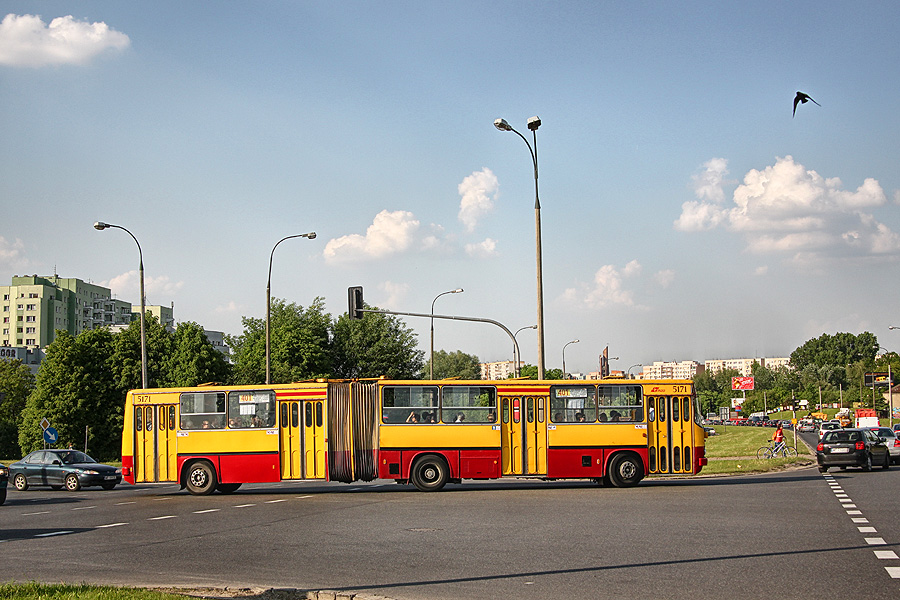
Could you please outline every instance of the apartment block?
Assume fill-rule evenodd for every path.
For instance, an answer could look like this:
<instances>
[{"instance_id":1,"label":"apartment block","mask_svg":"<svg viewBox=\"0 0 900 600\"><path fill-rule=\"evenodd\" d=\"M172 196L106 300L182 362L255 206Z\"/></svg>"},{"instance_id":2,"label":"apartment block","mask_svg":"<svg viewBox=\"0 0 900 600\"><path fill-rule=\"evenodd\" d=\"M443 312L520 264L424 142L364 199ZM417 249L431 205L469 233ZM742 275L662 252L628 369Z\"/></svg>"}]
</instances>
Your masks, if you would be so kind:
<instances>
[{"instance_id":1,"label":"apartment block","mask_svg":"<svg viewBox=\"0 0 900 600\"><path fill-rule=\"evenodd\" d=\"M75 278L63 278L56 276L33 276L13 276L10 286L0 286L0 346L35 348L48 346L54 340L58 329L66 330L73 335L101 326L111 326L131 322L132 303L111 298L111 291L107 288L82 281Z\"/></svg>"},{"instance_id":2,"label":"apartment block","mask_svg":"<svg viewBox=\"0 0 900 600\"><path fill-rule=\"evenodd\" d=\"M782 357L776 358L763 358L715 359L705 360L705 366L707 370L714 373L727 369L733 369L738 371L741 376L748 376L752 375L752 365L757 362L762 366L771 369L779 367L789 367L790 359Z\"/></svg>"},{"instance_id":3,"label":"apartment block","mask_svg":"<svg viewBox=\"0 0 900 600\"><path fill-rule=\"evenodd\" d=\"M500 380L515 376L515 364L513 360L505 361L480 363L481 377L484 380ZM525 365L524 361L520 361L520 368Z\"/></svg>"},{"instance_id":4,"label":"apartment block","mask_svg":"<svg viewBox=\"0 0 900 600\"><path fill-rule=\"evenodd\" d=\"M643 365L642 379L691 379L699 373L703 372L704 366L696 361L665 362L661 361L657 361L650 365Z\"/></svg>"}]
</instances>

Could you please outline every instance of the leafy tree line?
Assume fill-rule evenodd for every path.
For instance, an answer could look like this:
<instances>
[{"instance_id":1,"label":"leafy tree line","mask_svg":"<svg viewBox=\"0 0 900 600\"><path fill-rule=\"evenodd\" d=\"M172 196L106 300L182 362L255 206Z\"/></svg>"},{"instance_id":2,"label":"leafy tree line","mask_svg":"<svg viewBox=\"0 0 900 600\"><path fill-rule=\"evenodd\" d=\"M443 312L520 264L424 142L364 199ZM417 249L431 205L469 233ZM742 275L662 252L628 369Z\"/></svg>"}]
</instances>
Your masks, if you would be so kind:
<instances>
[{"instance_id":1,"label":"leafy tree line","mask_svg":"<svg viewBox=\"0 0 900 600\"><path fill-rule=\"evenodd\" d=\"M887 372L889 364L895 380L900 366L900 356L892 352L878 355L879 345L875 334L866 332L856 335L847 333L827 334L809 340L790 354L790 367L767 368L755 362L752 368L756 389L747 392L741 411L745 415L779 406L789 406L794 399L799 406L801 400L806 400L811 411L820 403L827 404L842 402L847 408L856 403L865 406L883 410L887 409L882 392L887 391L886 387L879 387L874 391L864 385L864 375L868 372ZM731 399L743 393L731 391L731 377L741 375L737 370L725 370L714 373L704 372L693 378L703 413L718 412L718 407L731 406Z\"/></svg>"}]
</instances>

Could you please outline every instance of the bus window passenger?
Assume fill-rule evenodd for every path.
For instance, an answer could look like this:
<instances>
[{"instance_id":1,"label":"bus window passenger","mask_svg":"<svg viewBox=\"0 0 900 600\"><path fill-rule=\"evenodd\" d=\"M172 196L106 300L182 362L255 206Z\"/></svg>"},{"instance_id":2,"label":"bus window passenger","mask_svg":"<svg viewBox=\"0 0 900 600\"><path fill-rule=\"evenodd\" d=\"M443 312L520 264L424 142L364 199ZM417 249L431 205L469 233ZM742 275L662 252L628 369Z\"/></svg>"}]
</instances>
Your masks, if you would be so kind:
<instances>
[{"instance_id":1,"label":"bus window passenger","mask_svg":"<svg viewBox=\"0 0 900 600\"><path fill-rule=\"evenodd\" d=\"M412 410L406 420L407 423L417 423L419 422L419 418L417 414L413 411Z\"/></svg>"},{"instance_id":2,"label":"bus window passenger","mask_svg":"<svg viewBox=\"0 0 900 600\"><path fill-rule=\"evenodd\" d=\"M583 413L579 412L577 413L576 414L576 421L581 423L585 422L585 417Z\"/></svg>"},{"instance_id":3,"label":"bus window passenger","mask_svg":"<svg viewBox=\"0 0 900 600\"><path fill-rule=\"evenodd\" d=\"M613 422L620 422L620 415L618 411L614 410L612 410L610 414L610 421Z\"/></svg>"},{"instance_id":4,"label":"bus window passenger","mask_svg":"<svg viewBox=\"0 0 900 600\"><path fill-rule=\"evenodd\" d=\"M607 422L608 420L608 418L605 412L601 412L599 416L599 421L602 422Z\"/></svg>"}]
</instances>

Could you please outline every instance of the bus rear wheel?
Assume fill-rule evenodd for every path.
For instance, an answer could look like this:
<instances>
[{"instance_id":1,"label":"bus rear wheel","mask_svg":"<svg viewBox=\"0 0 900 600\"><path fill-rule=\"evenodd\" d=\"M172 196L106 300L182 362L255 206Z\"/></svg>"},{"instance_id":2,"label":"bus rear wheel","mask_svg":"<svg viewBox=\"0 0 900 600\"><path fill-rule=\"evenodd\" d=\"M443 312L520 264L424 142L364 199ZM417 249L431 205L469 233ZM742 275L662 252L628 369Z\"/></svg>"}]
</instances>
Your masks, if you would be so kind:
<instances>
[{"instance_id":1,"label":"bus rear wheel","mask_svg":"<svg viewBox=\"0 0 900 600\"><path fill-rule=\"evenodd\" d=\"M615 456L610 464L610 469L608 474L611 482L615 487L632 487L638 484L642 478L643 474L643 467L640 461L635 455L625 453Z\"/></svg>"},{"instance_id":2,"label":"bus rear wheel","mask_svg":"<svg viewBox=\"0 0 900 600\"><path fill-rule=\"evenodd\" d=\"M449 479L449 470L444 459L436 456L425 456L416 461L412 469L410 479L414 486L422 492L437 491L443 488Z\"/></svg>"},{"instance_id":3,"label":"bus rear wheel","mask_svg":"<svg viewBox=\"0 0 900 600\"><path fill-rule=\"evenodd\" d=\"M199 461L191 464L188 469L186 480L186 486L189 492L194 495L208 495L215 491L217 484L217 478L214 469L211 464L205 461Z\"/></svg>"}]
</instances>

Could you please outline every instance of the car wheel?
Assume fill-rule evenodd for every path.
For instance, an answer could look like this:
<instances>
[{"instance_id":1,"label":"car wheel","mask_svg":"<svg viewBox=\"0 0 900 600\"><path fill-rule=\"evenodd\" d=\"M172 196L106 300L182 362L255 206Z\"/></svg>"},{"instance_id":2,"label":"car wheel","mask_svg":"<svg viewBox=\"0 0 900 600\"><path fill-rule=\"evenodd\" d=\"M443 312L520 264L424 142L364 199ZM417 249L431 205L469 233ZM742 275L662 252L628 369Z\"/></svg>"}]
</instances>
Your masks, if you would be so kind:
<instances>
[{"instance_id":1,"label":"car wheel","mask_svg":"<svg viewBox=\"0 0 900 600\"><path fill-rule=\"evenodd\" d=\"M22 473L18 473L14 478L13 482L16 489L20 491L24 491L28 489L28 485L26 477Z\"/></svg>"},{"instance_id":2,"label":"car wheel","mask_svg":"<svg viewBox=\"0 0 900 600\"><path fill-rule=\"evenodd\" d=\"M862 467L864 471L868 472L872 470L872 458L870 454L867 454L865 463Z\"/></svg>"},{"instance_id":3,"label":"car wheel","mask_svg":"<svg viewBox=\"0 0 900 600\"><path fill-rule=\"evenodd\" d=\"M827 472L829 467L827 466L819 466L818 468L819 472L823 473Z\"/></svg>"},{"instance_id":4,"label":"car wheel","mask_svg":"<svg viewBox=\"0 0 900 600\"><path fill-rule=\"evenodd\" d=\"M0 488L0 505L4 505L7 496L7 492L6 488L2 488L1 490Z\"/></svg>"},{"instance_id":5,"label":"car wheel","mask_svg":"<svg viewBox=\"0 0 900 600\"><path fill-rule=\"evenodd\" d=\"M882 470L886 470L890 469L891 461L889 454L885 454L885 457L882 466Z\"/></svg>"},{"instance_id":6,"label":"car wheel","mask_svg":"<svg viewBox=\"0 0 900 600\"><path fill-rule=\"evenodd\" d=\"M639 459L634 455L625 453L615 456L612 461L609 472L609 477L612 484L616 487L632 487L638 484L642 478L643 474L643 467Z\"/></svg>"},{"instance_id":7,"label":"car wheel","mask_svg":"<svg viewBox=\"0 0 900 600\"><path fill-rule=\"evenodd\" d=\"M421 491L437 491L443 488L449 477L449 470L443 458L435 456L427 456L418 460L412 468L410 479L414 486Z\"/></svg>"},{"instance_id":8,"label":"car wheel","mask_svg":"<svg viewBox=\"0 0 900 600\"><path fill-rule=\"evenodd\" d=\"M76 474L71 473L66 476L64 482L67 490L73 492L77 491L81 489L81 485Z\"/></svg>"},{"instance_id":9,"label":"car wheel","mask_svg":"<svg viewBox=\"0 0 900 600\"><path fill-rule=\"evenodd\" d=\"M194 495L207 495L212 493L217 488L217 479L215 471L211 464L205 461L199 461L192 464L189 468L186 481L186 486L189 492Z\"/></svg>"}]
</instances>

